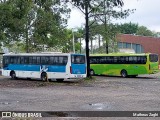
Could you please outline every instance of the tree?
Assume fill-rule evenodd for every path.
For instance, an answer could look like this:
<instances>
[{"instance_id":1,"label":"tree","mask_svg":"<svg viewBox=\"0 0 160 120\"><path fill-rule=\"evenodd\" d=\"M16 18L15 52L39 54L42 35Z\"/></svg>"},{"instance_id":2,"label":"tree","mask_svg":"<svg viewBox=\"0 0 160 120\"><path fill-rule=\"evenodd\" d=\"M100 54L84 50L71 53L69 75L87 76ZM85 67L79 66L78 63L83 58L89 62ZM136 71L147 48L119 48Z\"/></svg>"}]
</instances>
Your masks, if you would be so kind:
<instances>
[{"instance_id":1,"label":"tree","mask_svg":"<svg viewBox=\"0 0 160 120\"><path fill-rule=\"evenodd\" d=\"M110 31L111 31L110 29L110 25L107 24L110 24L112 18L113 19L117 19L121 18L119 19L126 18L131 13L135 10L134 9L132 10L128 9L126 10L122 10L123 2L124 1L117 1L115 0L114 2L111 0L102 0L100 3L98 8L96 8L97 10L95 14L94 12L94 16L93 14L95 20L98 21L100 22L98 23L102 23L104 27L104 30L105 34L103 34L103 38L106 44L106 53L109 53L108 47L109 47L108 45L110 40L112 37Z\"/></svg>"},{"instance_id":2,"label":"tree","mask_svg":"<svg viewBox=\"0 0 160 120\"><path fill-rule=\"evenodd\" d=\"M138 28L136 33L137 35L148 36L154 36L153 32L146 27L145 26L141 26L139 27Z\"/></svg>"},{"instance_id":3,"label":"tree","mask_svg":"<svg viewBox=\"0 0 160 120\"><path fill-rule=\"evenodd\" d=\"M119 25L117 23L117 27L121 33L128 34L136 34L139 26L138 25L138 24L133 23L129 22L131 23L126 23Z\"/></svg>"},{"instance_id":4,"label":"tree","mask_svg":"<svg viewBox=\"0 0 160 120\"><path fill-rule=\"evenodd\" d=\"M95 13L97 14L99 12L99 8L104 1L109 1L107 2L109 5L112 4L115 6L123 6L123 1L121 0L72 0L73 4L84 13L85 17L85 29L86 33L85 34L86 50L87 66L87 77L90 77L90 72L89 57L89 17L92 17L94 12ZM107 7L109 7L105 5L107 4L103 5Z\"/></svg>"},{"instance_id":5,"label":"tree","mask_svg":"<svg viewBox=\"0 0 160 120\"><path fill-rule=\"evenodd\" d=\"M26 52L30 52L39 49L39 46L44 45L51 47L56 46L62 46L58 43L64 43L63 39L64 35L62 35L64 28L66 25L67 20L70 9L67 8L67 4L64 2L60 0L46 0L48 1L42 0L6 0L6 2L1 2L0 5L0 13L2 13L0 17L0 28L4 28L1 30L1 34L0 36L4 38L6 44L14 44L15 41L20 41L26 44Z\"/></svg>"}]
</instances>

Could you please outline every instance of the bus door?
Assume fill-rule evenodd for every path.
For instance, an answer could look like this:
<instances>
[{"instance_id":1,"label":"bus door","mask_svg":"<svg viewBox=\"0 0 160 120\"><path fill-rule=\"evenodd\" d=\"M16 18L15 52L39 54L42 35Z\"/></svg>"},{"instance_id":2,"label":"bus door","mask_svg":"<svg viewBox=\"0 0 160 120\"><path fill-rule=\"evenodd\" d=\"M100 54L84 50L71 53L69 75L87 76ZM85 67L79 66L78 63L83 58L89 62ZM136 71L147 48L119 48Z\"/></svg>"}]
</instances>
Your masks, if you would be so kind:
<instances>
[{"instance_id":1,"label":"bus door","mask_svg":"<svg viewBox=\"0 0 160 120\"><path fill-rule=\"evenodd\" d=\"M80 55L72 54L71 56L71 60L70 73L73 74L77 74L77 77L81 77L81 74L86 74L86 67L85 56L84 55Z\"/></svg>"},{"instance_id":2,"label":"bus door","mask_svg":"<svg viewBox=\"0 0 160 120\"><path fill-rule=\"evenodd\" d=\"M150 60L149 65L149 70L153 71L154 73L154 70L158 70L158 55L156 54L150 54L149 57L149 62Z\"/></svg>"}]
</instances>

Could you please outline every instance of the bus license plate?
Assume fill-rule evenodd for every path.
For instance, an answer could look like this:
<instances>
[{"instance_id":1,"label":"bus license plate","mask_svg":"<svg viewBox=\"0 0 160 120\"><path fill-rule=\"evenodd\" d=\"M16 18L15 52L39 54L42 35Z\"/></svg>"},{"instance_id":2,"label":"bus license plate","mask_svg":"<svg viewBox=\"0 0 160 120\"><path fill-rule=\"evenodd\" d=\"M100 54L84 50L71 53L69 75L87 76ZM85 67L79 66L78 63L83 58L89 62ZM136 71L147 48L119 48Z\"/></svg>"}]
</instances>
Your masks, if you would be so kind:
<instances>
[{"instance_id":1,"label":"bus license plate","mask_svg":"<svg viewBox=\"0 0 160 120\"><path fill-rule=\"evenodd\" d=\"M77 78L82 78L82 75L77 75Z\"/></svg>"}]
</instances>

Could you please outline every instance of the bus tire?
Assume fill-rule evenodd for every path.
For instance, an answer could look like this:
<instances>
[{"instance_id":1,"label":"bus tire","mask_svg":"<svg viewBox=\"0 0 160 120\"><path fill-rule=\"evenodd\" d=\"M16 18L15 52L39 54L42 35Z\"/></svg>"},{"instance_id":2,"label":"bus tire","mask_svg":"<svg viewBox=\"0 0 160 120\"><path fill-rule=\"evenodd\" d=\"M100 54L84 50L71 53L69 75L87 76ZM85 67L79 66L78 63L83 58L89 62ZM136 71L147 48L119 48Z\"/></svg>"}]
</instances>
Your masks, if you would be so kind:
<instances>
[{"instance_id":1,"label":"bus tire","mask_svg":"<svg viewBox=\"0 0 160 120\"><path fill-rule=\"evenodd\" d=\"M124 78L126 78L128 75L126 70L122 70L121 72L121 76Z\"/></svg>"},{"instance_id":2,"label":"bus tire","mask_svg":"<svg viewBox=\"0 0 160 120\"><path fill-rule=\"evenodd\" d=\"M95 75L95 73L93 69L90 70L90 74L91 76Z\"/></svg>"},{"instance_id":3,"label":"bus tire","mask_svg":"<svg viewBox=\"0 0 160 120\"><path fill-rule=\"evenodd\" d=\"M16 73L13 71L11 71L10 74L12 80L15 80L16 78Z\"/></svg>"},{"instance_id":4,"label":"bus tire","mask_svg":"<svg viewBox=\"0 0 160 120\"><path fill-rule=\"evenodd\" d=\"M43 82L47 82L48 80L47 73L43 72L42 74L41 72L41 79Z\"/></svg>"},{"instance_id":5,"label":"bus tire","mask_svg":"<svg viewBox=\"0 0 160 120\"><path fill-rule=\"evenodd\" d=\"M63 79L56 79L57 82L63 82L65 80Z\"/></svg>"}]
</instances>

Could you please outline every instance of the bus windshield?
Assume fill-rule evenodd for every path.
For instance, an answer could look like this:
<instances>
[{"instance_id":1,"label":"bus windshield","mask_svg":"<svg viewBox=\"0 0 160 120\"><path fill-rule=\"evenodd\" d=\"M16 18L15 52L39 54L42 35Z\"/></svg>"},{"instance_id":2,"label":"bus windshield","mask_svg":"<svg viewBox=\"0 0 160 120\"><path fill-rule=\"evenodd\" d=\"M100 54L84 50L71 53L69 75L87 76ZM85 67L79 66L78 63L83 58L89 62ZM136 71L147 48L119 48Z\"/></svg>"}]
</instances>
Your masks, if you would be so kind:
<instances>
[{"instance_id":1,"label":"bus windshield","mask_svg":"<svg viewBox=\"0 0 160 120\"><path fill-rule=\"evenodd\" d=\"M85 56L81 55L72 55L71 58L71 62L74 64L84 64L85 62Z\"/></svg>"},{"instance_id":2,"label":"bus windshield","mask_svg":"<svg viewBox=\"0 0 160 120\"><path fill-rule=\"evenodd\" d=\"M158 55L154 54L150 54L149 57L150 62L158 62Z\"/></svg>"}]
</instances>

